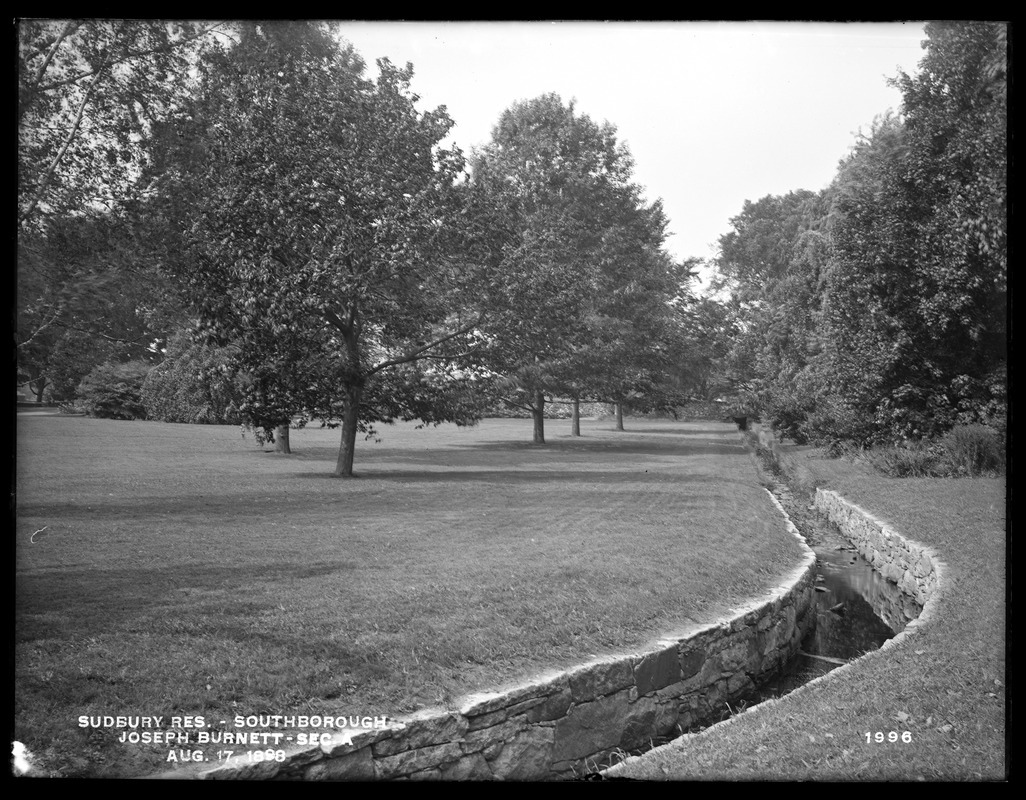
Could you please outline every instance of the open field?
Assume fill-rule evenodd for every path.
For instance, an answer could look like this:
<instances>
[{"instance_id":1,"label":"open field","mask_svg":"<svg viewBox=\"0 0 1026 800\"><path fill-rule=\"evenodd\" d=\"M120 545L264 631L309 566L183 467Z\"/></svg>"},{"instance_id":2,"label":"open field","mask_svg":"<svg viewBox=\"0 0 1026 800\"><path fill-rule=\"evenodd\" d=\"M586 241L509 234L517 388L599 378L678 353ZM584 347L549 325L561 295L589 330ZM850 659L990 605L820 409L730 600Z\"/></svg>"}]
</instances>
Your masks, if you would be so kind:
<instances>
[{"instance_id":1,"label":"open field","mask_svg":"<svg viewBox=\"0 0 1026 800\"><path fill-rule=\"evenodd\" d=\"M842 671L695 736L682 738L618 768L617 776L638 779L685 780L822 780L993 781L1008 778L1010 769L1006 691L1010 678L1007 668L1005 482L1002 478L953 479L882 477L859 465L822 457L816 449L784 447L784 470L800 482L830 488L891 524L908 537L934 548L947 565L938 595L931 599L931 620L892 647L866 655ZM908 734L907 740L887 741L889 733ZM877 743L875 733L884 733L885 742Z\"/></svg>"},{"instance_id":2,"label":"open field","mask_svg":"<svg viewBox=\"0 0 1026 800\"><path fill-rule=\"evenodd\" d=\"M583 422L583 438L570 438L568 422L548 422L548 445L531 445L529 420L488 420L473 429L382 426L380 443L358 442L355 480L333 479L339 433L320 429L292 431L292 457L264 451L236 428L23 415L18 418L15 737L34 753L39 774L128 776L166 770L168 747L118 744L116 731L78 728L79 715L172 716L301 713L392 716L451 703L467 692L500 688L543 669L573 665L593 654L631 649L682 623L705 620L764 592L798 561L798 547L758 482L756 470L735 428L726 424L628 420L628 433L614 433L608 423Z\"/></svg>"}]
</instances>

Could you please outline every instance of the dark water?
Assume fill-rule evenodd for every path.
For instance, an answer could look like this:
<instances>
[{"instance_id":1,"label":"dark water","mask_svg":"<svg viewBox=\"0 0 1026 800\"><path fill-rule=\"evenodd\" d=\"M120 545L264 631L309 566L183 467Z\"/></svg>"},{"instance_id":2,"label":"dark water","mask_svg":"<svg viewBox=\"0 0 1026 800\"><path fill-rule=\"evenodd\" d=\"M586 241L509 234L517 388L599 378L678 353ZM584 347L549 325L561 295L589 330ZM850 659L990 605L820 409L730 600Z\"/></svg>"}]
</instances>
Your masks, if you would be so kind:
<instances>
[{"instance_id":1,"label":"dark water","mask_svg":"<svg viewBox=\"0 0 1026 800\"><path fill-rule=\"evenodd\" d=\"M887 580L856 552L854 548L835 526L824 518L806 516L800 527L817 556L816 605L817 618L815 628L802 642L801 651L784 672L763 686L749 704L785 694L797 687L875 649L898 633L922 611L921 606L899 590L896 584Z\"/></svg>"}]
</instances>

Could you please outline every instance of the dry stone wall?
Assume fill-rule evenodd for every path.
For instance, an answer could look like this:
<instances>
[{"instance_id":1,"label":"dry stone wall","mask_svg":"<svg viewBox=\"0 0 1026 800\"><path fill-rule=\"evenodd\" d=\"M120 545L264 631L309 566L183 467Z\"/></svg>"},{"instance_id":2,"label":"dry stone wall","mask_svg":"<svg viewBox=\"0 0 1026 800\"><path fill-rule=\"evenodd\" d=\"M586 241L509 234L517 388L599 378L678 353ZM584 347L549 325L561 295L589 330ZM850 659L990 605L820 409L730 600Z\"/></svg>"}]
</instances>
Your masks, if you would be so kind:
<instances>
[{"instance_id":1,"label":"dry stone wall","mask_svg":"<svg viewBox=\"0 0 1026 800\"><path fill-rule=\"evenodd\" d=\"M739 611L733 618L661 639L642 652L597 660L567 671L544 676L506 692L471 696L458 711L430 711L395 722L390 727L337 737L329 743L288 752L285 762L235 763L200 773L206 779L384 780L413 779L478 780L543 780L579 775L616 752L635 750L681 729L716 720L727 703L734 703L790 660L815 619L814 597L815 555L807 548L803 562L769 597ZM789 520L789 532L801 538Z\"/></svg>"},{"instance_id":2,"label":"dry stone wall","mask_svg":"<svg viewBox=\"0 0 1026 800\"><path fill-rule=\"evenodd\" d=\"M940 558L930 549L909 539L867 511L850 502L835 491L817 489L814 505L838 527L871 565L886 578L896 584L902 592L914 598L923 607L938 585L941 566Z\"/></svg>"},{"instance_id":3,"label":"dry stone wall","mask_svg":"<svg viewBox=\"0 0 1026 800\"><path fill-rule=\"evenodd\" d=\"M826 515L873 565L896 582L905 594L914 597L923 609L922 613L907 624L902 632L883 643L877 654L896 646L936 615L937 601L947 567L935 551L908 538L874 515L831 490L817 489L814 504L815 508ZM745 712L745 716L773 713L772 708L782 702L798 702L802 692L821 681L841 679L853 662L849 663L800 687L785 697L767 701ZM631 758L602 772L608 778L623 777L626 766L638 759ZM768 449L773 442L772 438L763 439L760 435L760 443ZM732 718L722 724L729 725L737 718ZM862 656L868 658L876 654Z\"/></svg>"}]
</instances>

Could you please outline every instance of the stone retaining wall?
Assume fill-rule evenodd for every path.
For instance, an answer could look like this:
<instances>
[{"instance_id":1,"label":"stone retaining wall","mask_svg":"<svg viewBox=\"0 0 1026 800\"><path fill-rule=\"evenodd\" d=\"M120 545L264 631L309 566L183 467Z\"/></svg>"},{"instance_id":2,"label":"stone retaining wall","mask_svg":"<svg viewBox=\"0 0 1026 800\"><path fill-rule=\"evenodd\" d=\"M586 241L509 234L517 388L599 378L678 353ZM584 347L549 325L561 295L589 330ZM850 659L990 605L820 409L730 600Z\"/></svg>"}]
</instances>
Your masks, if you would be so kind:
<instances>
[{"instance_id":1,"label":"stone retaining wall","mask_svg":"<svg viewBox=\"0 0 1026 800\"><path fill-rule=\"evenodd\" d=\"M807 547L803 562L768 598L740 610L733 618L665 637L640 653L600 659L567 671L541 677L508 692L471 696L458 711L433 711L406 718L385 729L361 731L351 736L337 736L331 743L288 752L285 762L233 763L200 773L202 779L382 780L401 779L535 780L568 777L585 772L613 753L638 749L677 730L718 719L726 703L736 703L796 654L803 636L815 622L814 587L815 556ZM801 538L789 520L788 531Z\"/></svg>"},{"instance_id":2,"label":"stone retaining wall","mask_svg":"<svg viewBox=\"0 0 1026 800\"><path fill-rule=\"evenodd\" d=\"M937 587L942 563L935 552L899 533L891 526L864 509L847 500L835 491L816 488L813 504L815 509L829 518L853 544L861 555L885 578L897 585L902 592L924 607L927 599ZM798 471L810 474L800 463L786 458L772 429L753 422L752 430L758 442L790 480L796 478L791 473Z\"/></svg>"},{"instance_id":3,"label":"stone retaining wall","mask_svg":"<svg viewBox=\"0 0 1026 800\"><path fill-rule=\"evenodd\" d=\"M835 491L817 489L814 504L817 510L827 515L855 546L859 552L876 570L923 606L938 586L941 561L932 550L905 537L867 511L848 501Z\"/></svg>"},{"instance_id":4,"label":"stone retaining wall","mask_svg":"<svg viewBox=\"0 0 1026 800\"><path fill-rule=\"evenodd\" d=\"M915 597L924 610L918 617L910 621L901 632L884 642L878 650L862 655L862 659L879 657L890 649L899 645L935 616L947 566L934 551L900 534L891 526L834 491L817 488L814 505L817 510L828 515L831 520L880 572L889 565L888 572L904 592ZM745 712L744 716L772 714L775 706L782 703L800 703L801 694L822 681L841 679L854 662L850 662L797 688L786 696L768 700ZM625 768L641 756L615 765L601 774L609 778L625 777ZM759 438L764 447L773 442L771 438ZM739 718L733 717L721 724L727 727Z\"/></svg>"}]
</instances>

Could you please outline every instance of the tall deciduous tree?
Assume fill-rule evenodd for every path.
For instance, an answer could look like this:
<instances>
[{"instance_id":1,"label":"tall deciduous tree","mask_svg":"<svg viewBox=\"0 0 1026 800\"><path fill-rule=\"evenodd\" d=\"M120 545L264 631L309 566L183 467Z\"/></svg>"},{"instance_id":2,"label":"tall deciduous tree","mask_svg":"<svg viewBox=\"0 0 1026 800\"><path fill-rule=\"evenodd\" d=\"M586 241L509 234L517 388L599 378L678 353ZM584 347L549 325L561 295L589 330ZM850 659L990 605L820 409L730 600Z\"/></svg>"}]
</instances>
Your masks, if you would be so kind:
<instances>
[{"instance_id":1,"label":"tall deciduous tree","mask_svg":"<svg viewBox=\"0 0 1026 800\"><path fill-rule=\"evenodd\" d=\"M694 300L690 293L693 261L675 264L662 247L666 228L659 204L649 208L638 206L638 228L630 235L611 227L603 248L604 252L614 238L621 239L619 245L604 253L595 304L582 321L583 328L577 349L554 370L557 388L562 396L614 404L617 409L617 429L622 431L624 408L636 411L668 411L685 403L691 347L686 319Z\"/></svg>"},{"instance_id":2,"label":"tall deciduous tree","mask_svg":"<svg viewBox=\"0 0 1026 800\"><path fill-rule=\"evenodd\" d=\"M410 87L412 66L401 69L381 59L377 81L364 77L362 59L326 27L298 22L242 25L237 46L214 54L202 63L202 96L190 115L178 121L184 155L177 162L178 199L170 206L185 217L189 229L183 257L169 262L172 271L189 283L205 326L237 348L239 365L250 375L264 404L243 409L258 421L302 410L319 419L341 421L342 438L335 475L352 476L356 435L375 421L417 418L427 421L467 420L466 394L447 390L470 376L453 368L472 346L469 336L480 320L462 287L468 267L452 246L458 208L454 187L464 165L460 152L439 148L452 123L444 110L418 112Z\"/></svg>"},{"instance_id":3,"label":"tall deciduous tree","mask_svg":"<svg viewBox=\"0 0 1026 800\"><path fill-rule=\"evenodd\" d=\"M996 23L954 22L927 25L926 53L916 77L902 75L897 82L904 94L902 122L880 127L857 149L838 177L838 199L832 233L834 247L825 295L831 358L826 360L826 373L838 388L851 394L845 405L860 423L862 439L929 436L943 431L957 423L982 422L1003 426L1005 387L1005 323L1007 258L1006 27Z\"/></svg>"},{"instance_id":4,"label":"tall deciduous tree","mask_svg":"<svg viewBox=\"0 0 1026 800\"><path fill-rule=\"evenodd\" d=\"M1004 424L1007 243L1006 153L1006 26L997 23L955 22L927 25L926 54L915 77L902 74L895 82L904 94L902 116L884 115L857 142L830 188L798 215L785 210L787 198L764 198L735 219L735 231L722 239L721 269L737 282L735 298L740 330L735 351L756 388L761 411L792 435L867 443L936 435L959 423Z\"/></svg>"},{"instance_id":5,"label":"tall deciduous tree","mask_svg":"<svg viewBox=\"0 0 1026 800\"><path fill-rule=\"evenodd\" d=\"M484 296L490 310L483 354L490 370L504 377L505 400L532 412L535 443L544 443L544 411L548 394L567 389L569 376L579 379L585 362L602 338L612 327L599 318L614 305L613 294L630 284L630 267L644 263L643 248L662 245L661 214L640 210L638 188L631 183L632 161L624 146L617 142L613 125L597 124L552 93L514 105L500 116L490 143L475 155L471 196L484 211L480 218L489 220L483 233L494 268Z\"/></svg>"},{"instance_id":6,"label":"tall deciduous tree","mask_svg":"<svg viewBox=\"0 0 1026 800\"><path fill-rule=\"evenodd\" d=\"M725 373L733 387L735 410L746 413L753 410L773 414L786 405L782 399L791 395L789 385L806 363L810 319L815 310L818 281L816 270L817 260L806 257L814 252L823 213L821 198L809 191L795 191L783 196L766 196L755 202L745 201L742 212L731 220L733 230L720 238L720 252L716 262L721 284L731 292L729 306L732 316L733 342L725 361Z\"/></svg>"}]
</instances>

